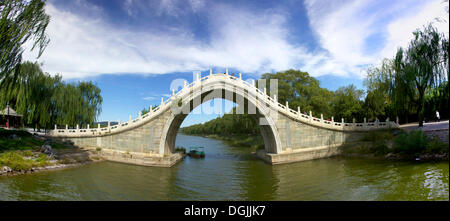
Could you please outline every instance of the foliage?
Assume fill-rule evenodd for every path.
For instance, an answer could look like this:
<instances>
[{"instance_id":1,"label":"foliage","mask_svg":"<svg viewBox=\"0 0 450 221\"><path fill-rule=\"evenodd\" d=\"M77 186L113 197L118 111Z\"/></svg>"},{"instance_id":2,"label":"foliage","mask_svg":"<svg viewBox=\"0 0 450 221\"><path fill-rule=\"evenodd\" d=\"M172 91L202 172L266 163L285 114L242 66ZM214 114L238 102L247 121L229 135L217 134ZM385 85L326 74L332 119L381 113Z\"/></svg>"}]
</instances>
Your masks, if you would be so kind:
<instances>
[{"instance_id":1,"label":"foliage","mask_svg":"<svg viewBox=\"0 0 450 221\"><path fill-rule=\"evenodd\" d=\"M425 150L425 153L436 153L440 154L449 153L449 144L447 143L442 142L437 138L433 138L428 144Z\"/></svg>"},{"instance_id":2,"label":"foliage","mask_svg":"<svg viewBox=\"0 0 450 221\"><path fill-rule=\"evenodd\" d=\"M3 166L7 166L11 168L13 170L28 170L32 168L33 166L33 161L29 159L25 159L21 154L17 152L11 151L12 152L1 153L0 156L0 165Z\"/></svg>"},{"instance_id":3,"label":"foliage","mask_svg":"<svg viewBox=\"0 0 450 221\"><path fill-rule=\"evenodd\" d=\"M8 137L4 137L0 136L0 152L2 151L15 150L31 150L43 144L43 141L36 140L32 137L21 137L21 139L9 139Z\"/></svg>"},{"instance_id":4,"label":"foliage","mask_svg":"<svg viewBox=\"0 0 450 221\"><path fill-rule=\"evenodd\" d=\"M0 153L0 166L7 166L16 171L25 170L29 170L33 167L40 167L45 166L50 164L48 160L49 160L48 156L45 154L40 153L35 159L28 159L23 157L25 156L29 156L28 152L10 151L5 153Z\"/></svg>"},{"instance_id":5,"label":"foliage","mask_svg":"<svg viewBox=\"0 0 450 221\"><path fill-rule=\"evenodd\" d=\"M397 153L411 155L416 155L423 152L426 149L429 142L429 139L425 136L421 130L416 130L409 133L407 133L401 134L396 137L394 141L394 152Z\"/></svg>"},{"instance_id":6,"label":"foliage","mask_svg":"<svg viewBox=\"0 0 450 221\"><path fill-rule=\"evenodd\" d=\"M33 41L32 49L39 48L38 57L42 54L49 42L49 40L45 32L50 20L50 16L46 14L44 8L45 4L45 0L32 0L28 1L22 0L2 0L0 3L0 15L1 13L0 25L0 86L4 86L5 81L5 78L14 73L14 69L21 63L23 50L22 45L29 41Z\"/></svg>"},{"instance_id":7,"label":"foliage","mask_svg":"<svg viewBox=\"0 0 450 221\"><path fill-rule=\"evenodd\" d=\"M422 30L417 30L413 32L414 36L407 48L399 48L394 58L390 60L386 58L380 67L375 67L369 68L366 83L367 89L367 94L365 102L365 110L371 116L385 116L393 118L398 116L406 122L413 113L421 126L425 117L433 119L436 110L446 114L448 111L448 96L449 92L448 83L449 72L448 59L448 40L443 33L438 33L436 29L430 24Z\"/></svg>"},{"instance_id":8,"label":"foliage","mask_svg":"<svg viewBox=\"0 0 450 221\"><path fill-rule=\"evenodd\" d=\"M28 137L32 136L28 131L22 130L6 130L2 128L0 128L0 138L7 138L12 135L14 134L18 136L23 138L24 137Z\"/></svg>"},{"instance_id":9,"label":"foliage","mask_svg":"<svg viewBox=\"0 0 450 221\"><path fill-rule=\"evenodd\" d=\"M350 121L354 118L360 122L364 118L363 107L363 101L360 100L363 94L363 90L359 90L353 85L348 85L350 86L340 88L334 93L333 97L332 108L334 116L338 119L344 118Z\"/></svg>"},{"instance_id":10,"label":"foliage","mask_svg":"<svg viewBox=\"0 0 450 221\"><path fill-rule=\"evenodd\" d=\"M255 118L257 116L253 114L247 114L245 111L244 114L232 114L236 112L236 108L234 108L231 113L222 115L223 116L201 124L197 124L187 127L182 128L181 131L186 134L206 135L210 135L214 134L219 135L234 135L238 134L253 135L259 135L259 128Z\"/></svg>"},{"instance_id":11,"label":"foliage","mask_svg":"<svg viewBox=\"0 0 450 221\"><path fill-rule=\"evenodd\" d=\"M286 71L273 74L269 73L264 74L261 78L266 80L267 93L269 94L271 85L270 83L270 79L277 79L278 87L278 93L277 98L279 103L284 104L288 100L290 108L296 110L299 105L302 112L308 113L310 111L317 115L323 114L326 117L332 117L332 112L331 103L333 92L329 91L325 88L321 88L318 80L311 76L306 72L291 69Z\"/></svg>"},{"instance_id":12,"label":"foliage","mask_svg":"<svg viewBox=\"0 0 450 221\"><path fill-rule=\"evenodd\" d=\"M10 82L14 82L13 84L0 88L0 107L4 107L7 103L18 112L23 114L23 120L26 125L36 126L38 128L52 128L54 124L65 125L65 124L72 125L86 125L95 121L101 110L102 99L99 88L91 82L80 82L77 84L68 84L64 83L59 75L53 77L48 74L43 72L37 63L25 62L21 66L16 77L8 77Z\"/></svg>"}]
</instances>

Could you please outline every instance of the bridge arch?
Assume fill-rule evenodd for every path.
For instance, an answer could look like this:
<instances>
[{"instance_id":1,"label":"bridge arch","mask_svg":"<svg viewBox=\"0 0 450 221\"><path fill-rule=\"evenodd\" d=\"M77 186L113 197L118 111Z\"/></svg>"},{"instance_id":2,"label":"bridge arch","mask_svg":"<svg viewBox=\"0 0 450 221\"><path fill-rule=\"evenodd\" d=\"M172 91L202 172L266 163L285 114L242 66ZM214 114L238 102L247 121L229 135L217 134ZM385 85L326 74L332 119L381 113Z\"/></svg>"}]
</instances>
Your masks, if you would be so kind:
<instances>
[{"instance_id":1,"label":"bridge arch","mask_svg":"<svg viewBox=\"0 0 450 221\"><path fill-rule=\"evenodd\" d=\"M239 101L243 101L243 104L249 109L248 107L255 107L255 113L251 114L257 122L264 141L265 151L274 154L281 153L282 149L280 138L273 118L270 114L271 110L266 106L264 102L258 101L255 96L252 96L250 91L245 88L227 81L225 77L224 79L218 81L202 82L200 89L194 89L178 98L179 102L174 102L171 104L176 106L171 109L173 114L167 121L163 129L160 143L159 152L165 154L170 154L174 152L177 133L182 123L189 113L191 113L195 108L204 103L216 98L220 98L234 102Z\"/></svg>"}]
</instances>

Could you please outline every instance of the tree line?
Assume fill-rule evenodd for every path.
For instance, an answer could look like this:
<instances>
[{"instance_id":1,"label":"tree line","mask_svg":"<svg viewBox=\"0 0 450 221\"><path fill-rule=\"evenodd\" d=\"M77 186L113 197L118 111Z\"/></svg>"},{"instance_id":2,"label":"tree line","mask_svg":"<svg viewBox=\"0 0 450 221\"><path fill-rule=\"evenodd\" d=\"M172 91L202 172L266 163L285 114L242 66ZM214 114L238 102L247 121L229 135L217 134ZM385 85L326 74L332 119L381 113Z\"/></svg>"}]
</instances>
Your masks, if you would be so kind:
<instances>
[{"instance_id":1,"label":"tree line","mask_svg":"<svg viewBox=\"0 0 450 221\"><path fill-rule=\"evenodd\" d=\"M367 69L367 76L364 81L366 91L358 89L353 85L342 87L335 91L320 87L319 81L305 72L293 69L280 72L263 74L261 78L266 80L266 88L270 96L270 79L278 79L278 91L277 98L279 103L284 104L289 101L289 107L295 110L300 107L302 113L309 114L310 110L315 117L323 114L324 120L333 117L337 121L344 117L345 122L350 122L354 119L360 122L365 118L370 121L378 119L382 120L399 118L400 124L418 120L421 127L424 120L430 121L436 118L436 109L440 114L441 118L448 118L449 87L448 82L449 73L448 56L449 49L448 38L442 33L440 33L430 24L421 30L415 30L413 38L406 49L399 47L393 59L385 58L380 66L372 66ZM259 134L258 125L255 117L247 114L243 115L235 115L233 110L230 114L226 114L203 124L198 124L182 128L182 132L188 134L216 134L221 135L241 133L246 134Z\"/></svg>"},{"instance_id":2,"label":"tree line","mask_svg":"<svg viewBox=\"0 0 450 221\"><path fill-rule=\"evenodd\" d=\"M0 107L4 107L7 103L19 113L23 115L22 119L25 125L37 128L53 128L54 124L63 125L67 124L72 126L78 124L81 126L85 126L96 121L96 117L100 114L102 99L99 88L91 82L65 83L59 75L53 77L47 73L44 73L38 63L25 62L20 65L20 67L16 74L7 77L9 84L0 89Z\"/></svg>"},{"instance_id":3,"label":"tree line","mask_svg":"<svg viewBox=\"0 0 450 221\"><path fill-rule=\"evenodd\" d=\"M101 110L102 99L99 88L91 82L65 83L59 75L53 76L43 72L39 64L26 61L22 61L23 45L27 42L31 42L32 50L38 49L38 57L41 56L50 41L45 31L50 21L50 16L45 13L45 0L0 0L0 7L0 108L2 109L8 104L19 113L23 115L22 121L25 125L37 128L53 128L53 124L64 125L77 125L84 126L95 121Z\"/></svg>"},{"instance_id":4,"label":"tree line","mask_svg":"<svg viewBox=\"0 0 450 221\"><path fill-rule=\"evenodd\" d=\"M436 117L436 111L439 111L441 117L448 118L448 107L449 89L448 85L449 73L449 40L443 33L439 33L434 26L431 23L422 30L413 31L414 37L406 48L399 47L394 57L390 59L384 59L381 65L369 68L366 81L367 91L366 104L371 108L368 108L368 114L375 116L399 116L402 122L407 123L411 121L419 121L419 125L422 126L424 121L434 120Z\"/></svg>"}]
</instances>

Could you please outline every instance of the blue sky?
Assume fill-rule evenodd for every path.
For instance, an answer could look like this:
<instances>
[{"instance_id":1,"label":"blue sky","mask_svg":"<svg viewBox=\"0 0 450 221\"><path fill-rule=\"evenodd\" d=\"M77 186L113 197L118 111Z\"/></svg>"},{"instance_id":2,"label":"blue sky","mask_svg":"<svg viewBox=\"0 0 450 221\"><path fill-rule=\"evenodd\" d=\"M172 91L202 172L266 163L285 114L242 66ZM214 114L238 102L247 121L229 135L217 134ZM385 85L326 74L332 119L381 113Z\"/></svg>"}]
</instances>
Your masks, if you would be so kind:
<instances>
[{"instance_id":1,"label":"blue sky","mask_svg":"<svg viewBox=\"0 0 450 221\"><path fill-rule=\"evenodd\" d=\"M224 72L225 67L235 72L242 72L245 79L251 78L256 79L263 73L281 71L293 68L308 72L319 79L323 87L333 90L351 83L362 89L367 66L379 64L384 57L390 58L399 46L406 46L412 37L412 31L432 21L448 37L448 4L438 0L425 1L421 0L396 1L340 0L331 1L299 0L272 1L268 0L226 1L189 0L185 1L165 0L73 0L49 0L45 10L52 18L47 30L51 41L45 52L37 61L43 64L43 70L53 75L59 73L68 82L91 80L99 86L104 100L99 120L127 120L130 113L134 118L142 108L160 103L160 98L170 96L170 81L180 78L192 82L192 71L199 71L206 75L210 67L216 72ZM189 116L183 126L215 118L218 114ZM36 61L36 53L25 50L24 59ZM444 22L437 22L434 18L439 18Z\"/></svg>"}]
</instances>

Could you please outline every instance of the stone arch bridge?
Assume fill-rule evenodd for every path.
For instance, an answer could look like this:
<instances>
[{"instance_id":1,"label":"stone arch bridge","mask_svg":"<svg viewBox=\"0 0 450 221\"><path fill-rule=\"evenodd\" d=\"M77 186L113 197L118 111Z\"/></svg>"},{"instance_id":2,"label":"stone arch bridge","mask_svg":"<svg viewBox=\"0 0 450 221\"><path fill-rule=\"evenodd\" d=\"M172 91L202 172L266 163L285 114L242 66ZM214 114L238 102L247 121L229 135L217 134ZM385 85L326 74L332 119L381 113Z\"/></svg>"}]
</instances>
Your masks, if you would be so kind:
<instances>
[{"instance_id":1,"label":"stone arch bridge","mask_svg":"<svg viewBox=\"0 0 450 221\"><path fill-rule=\"evenodd\" d=\"M213 74L210 70L210 74L201 78L197 74L197 79L190 84L184 83L184 87L176 93L172 90L172 96L166 101L161 100L161 104L144 115L140 114L136 119L129 118L128 122L120 122L112 127L108 121L108 127L84 128L69 129L67 125L65 129L59 129L55 124L55 128L46 135L54 140L65 141L69 140L79 147L90 148L101 148L101 154L104 158L109 160L151 166L163 166L170 167L183 158L183 154L174 152L176 136L180 126L187 115L196 107L202 103L215 98L223 98L237 103L242 102L248 105L248 112L254 111L254 115L260 126L260 130L265 144L265 149L257 152L257 156L272 164L284 163L328 157L339 153L339 147L345 144L359 141L367 131L399 127L397 123L387 120L383 122L378 122L349 123L343 121L325 120L321 117L313 117L311 113L307 114L301 113L299 108L295 110L290 109L288 103L284 105L277 102L276 96L270 97L265 90L258 89L253 82L244 81L241 76L230 76L227 70L225 74Z\"/></svg>"}]
</instances>

